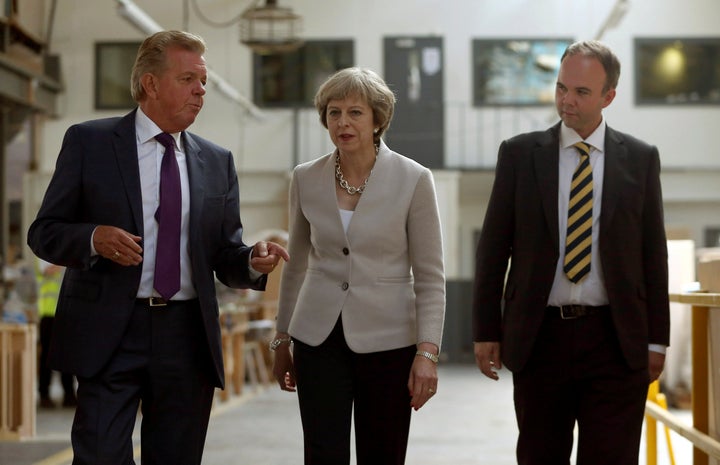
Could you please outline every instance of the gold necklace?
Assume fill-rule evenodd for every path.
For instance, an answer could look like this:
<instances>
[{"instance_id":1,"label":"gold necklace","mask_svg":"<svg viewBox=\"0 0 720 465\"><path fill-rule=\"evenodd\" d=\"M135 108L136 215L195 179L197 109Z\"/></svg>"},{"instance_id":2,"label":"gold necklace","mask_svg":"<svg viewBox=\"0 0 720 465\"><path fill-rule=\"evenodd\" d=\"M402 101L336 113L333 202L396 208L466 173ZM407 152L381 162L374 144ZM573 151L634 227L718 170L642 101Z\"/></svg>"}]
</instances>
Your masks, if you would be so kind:
<instances>
[{"instance_id":1,"label":"gold necklace","mask_svg":"<svg viewBox=\"0 0 720 465\"><path fill-rule=\"evenodd\" d=\"M364 191L367 185L374 168L374 164L367 177L364 181L362 185L358 187L351 186L345 179L342 172L340 164L340 155L338 151L335 160L335 176L337 180L340 187L346 191L349 195L362 194ZM377 159L377 154L379 150L379 146L375 146L376 155L375 159Z\"/></svg>"}]
</instances>

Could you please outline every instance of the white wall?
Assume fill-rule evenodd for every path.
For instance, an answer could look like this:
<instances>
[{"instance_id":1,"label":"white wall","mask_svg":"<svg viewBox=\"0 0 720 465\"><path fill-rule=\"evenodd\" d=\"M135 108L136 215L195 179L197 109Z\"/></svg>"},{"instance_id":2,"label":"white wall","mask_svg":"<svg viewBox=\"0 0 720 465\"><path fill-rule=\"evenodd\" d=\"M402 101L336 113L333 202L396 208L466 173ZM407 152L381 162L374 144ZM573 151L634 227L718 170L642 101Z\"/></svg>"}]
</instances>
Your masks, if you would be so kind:
<instances>
[{"instance_id":1,"label":"white wall","mask_svg":"<svg viewBox=\"0 0 720 465\"><path fill-rule=\"evenodd\" d=\"M447 104L466 108L468 121L458 121L454 113L446 112L446 156L451 166L470 161L479 167L493 168L500 140L538 125L545 128L558 120L552 108L526 111L528 117L519 125L514 110L478 110L471 107L472 94L471 43L474 38L549 37L594 38L616 0L279 0L280 6L288 6L303 17L303 35L309 39L346 38L354 39L356 64L383 72L383 37L406 35L436 35L444 38L445 96ZM665 171L673 171L665 191L671 202L665 206L669 225L687 227L698 241L704 224L717 222L720 194L700 196L720 173L720 149L710 140L720 126L719 107L638 107L634 105L633 39L637 37L668 37L719 36L720 0L633 0L619 27L607 31L603 39L617 53L623 65L617 97L606 113L607 122L617 129L629 132L658 146ZM243 198L242 215L248 234L264 228L284 227L284 185L286 173L293 166L293 114L286 110L266 110L262 122L248 117L240 107L227 101L210 86L202 113L191 130L231 149L237 159ZM41 139L40 171L51 171L64 132L71 123L118 113L113 111L97 112L93 109L94 41L142 40L143 35L117 13L115 0L64 0L57 13L50 52L60 54L66 93L60 97L61 118L46 123ZM465 173L461 173L457 205L441 205L444 217L457 219L457 224L444 224L446 244L446 252L457 255L459 263L448 263L449 275L472 276L474 251L473 232L481 226L492 176L481 173L474 179L481 183L468 193L462 193ZM209 47L206 58L209 65L248 98L252 95L252 55L239 41L238 26L216 29L201 22L190 10L188 29L204 37ZM325 154L332 147L313 110L299 114L301 161ZM183 0L135 0L136 5L167 29L183 27ZM248 0L197 0L206 16L222 22L236 16L252 3ZM455 136L462 133L471 143L462 150ZM474 134L476 121L486 121L482 134Z\"/></svg>"},{"instance_id":2,"label":"white wall","mask_svg":"<svg viewBox=\"0 0 720 465\"><path fill-rule=\"evenodd\" d=\"M383 71L382 38L391 35L438 35L444 37L446 102L471 102L471 42L472 38L523 37L555 37L592 38L600 28L615 0L395 0L391 1L369 0L280 0L281 6L288 6L303 17L304 35L309 38L351 38L355 40L356 64ZM675 0L635 0L618 28L607 31L603 40L615 50L624 65L617 97L606 114L609 123L620 130L625 130L658 145L665 167L699 166L720 168L717 148L708 150L710 137L720 123L720 111L715 107L636 107L633 102L633 38L639 37L686 36L717 36L720 4L717 0L688 0L681 5ZM42 150L42 168L51 168L63 131L71 123L117 112L94 112L93 107L93 45L96 40L141 40L143 35L116 13L115 1L63 0L63 7L58 9L53 35L52 52L61 54L67 93L61 98L62 118L48 123ZM292 165L292 113L280 110L266 111L267 120L260 122L248 120L237 106L226 101L210 88L203 111L192 129L230 148L237 155L239 168L246 171L285 170ZM240 42L237 25L219 30L202 23L190 9L188 29L203 36L210 45L206 57L210 66L245 95L251 97L251 53ZM183 28L183 0L135 0L136 4L165 28ZM206 15L221 22L237 16L251 1L216 0L197 0ZM515 125L507 125L470 155L480 158L482 167L494 166L496 143L518 131ZM324 134L313 113L305 116L306 131L317 129L308 143L313 157L325 152ZM548 125L557 119L549 108L537 114ZM457 156L450 141L447 157Z\"/></svg>"}]
</instances>

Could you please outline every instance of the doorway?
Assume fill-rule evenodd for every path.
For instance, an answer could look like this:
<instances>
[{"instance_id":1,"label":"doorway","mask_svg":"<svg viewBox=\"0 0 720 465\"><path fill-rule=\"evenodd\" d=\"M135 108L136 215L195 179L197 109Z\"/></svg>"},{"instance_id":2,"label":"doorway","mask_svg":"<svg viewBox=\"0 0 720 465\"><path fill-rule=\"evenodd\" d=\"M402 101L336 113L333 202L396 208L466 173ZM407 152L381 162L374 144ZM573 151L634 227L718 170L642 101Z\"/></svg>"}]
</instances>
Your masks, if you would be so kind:
<instances>
[{"instance_id":1,"label":"doorway","mask_svg":"<svg viewBox=\"0 0 720 465\"><path fill-rule=\"evenodd\" d=\"M430 169L444 169L444 140L443 39L438 37L386 37L384 41L384 66L385 80L396 95L397 100L394 117L386 137L389 148L415 160Z\"/></svg>"}]
</instances>

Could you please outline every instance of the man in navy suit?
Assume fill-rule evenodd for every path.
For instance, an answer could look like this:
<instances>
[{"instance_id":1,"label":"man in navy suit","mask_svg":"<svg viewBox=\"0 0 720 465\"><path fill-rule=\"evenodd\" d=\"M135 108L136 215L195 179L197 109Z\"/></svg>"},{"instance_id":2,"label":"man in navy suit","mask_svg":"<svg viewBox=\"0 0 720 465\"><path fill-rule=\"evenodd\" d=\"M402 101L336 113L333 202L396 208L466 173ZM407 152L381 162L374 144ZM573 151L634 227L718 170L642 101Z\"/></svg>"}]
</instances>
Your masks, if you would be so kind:
<instances>
[{"instance_id":1,"label":"man in navy suit","mask_svg":"<svg viewBox=\"0 0 720 465\"><path fill-rule=\"evenodd\" d=\"M54 173L38 214L28 232L28 244L41 259L67 267L59 299L50 356L51 367L78 376L78 405L72 429L73 464L134 464L131 438L139 404L142 409L142 465L200 464L215 386L223 388L224 378L215 277L230 287L263 290L269 273L280 259L289 259L285 249L271 242L258 242L252 247L243 244L236 171L231 152L186 131L202 108L207 78L204 41L199 36L177 31L163 31L149 37L141 44L132 73L132 94L140 107L123 117L97 120L74 125L66 133ZM179 291L159 293L154 283L156 251L170 236L157 234L161 161L166 150L174 150L179 173ZM154 138L161 133L169 133L168 149Z\"/></svg>"},{"instance_id":2,"label":"man in navy suit","mask_svg":"<svg viewBox=\"0 0 720 465\"><path fill-rule=\"evenodd\" d=\"M519 135L500 144L495 181L477 250L473 321L476 364L485 375L495 380L503 363L512 371L516 417L519 428L517 458L520 465L569 464L575 424L578 428L577 465L637 464L647 387L662 372L669 335L667 248L663 216L658 148L607 126L601 111L614 100L621 65L615 55L599 41L573 43L563 55L556 86L556 106L562 122L547 130ZM568 208L573 174L581 156L573 146L580 141L589 146L588 160L592 173L592 203L586 221L592 224L585 246L591 248L580 276L565 267L566 240L568 223Z\"/></svg>"}]
</instances>

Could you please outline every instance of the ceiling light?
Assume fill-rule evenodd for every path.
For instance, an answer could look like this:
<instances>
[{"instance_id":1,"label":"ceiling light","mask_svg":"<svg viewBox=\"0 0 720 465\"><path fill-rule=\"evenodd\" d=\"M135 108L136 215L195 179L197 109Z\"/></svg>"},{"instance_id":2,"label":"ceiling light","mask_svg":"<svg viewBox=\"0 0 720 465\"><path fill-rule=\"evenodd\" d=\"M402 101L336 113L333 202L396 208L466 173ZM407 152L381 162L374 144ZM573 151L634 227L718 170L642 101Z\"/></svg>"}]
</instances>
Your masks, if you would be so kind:
<instances>
[{"instance_id":1,"label":"ceiling light","mask_svg":"<svg viewBox=\"0 0 720 465\"><path fill-rule=\"evenodd\" d=\"M240 41L252 49L255 53L264 55L290 52L298 49L304 43L298 36L301 26L301 17L288 8L279 7L276 0L266 0L265 6L252 6L243 12L240 18Z\"/></svg>"}]
</instances>

